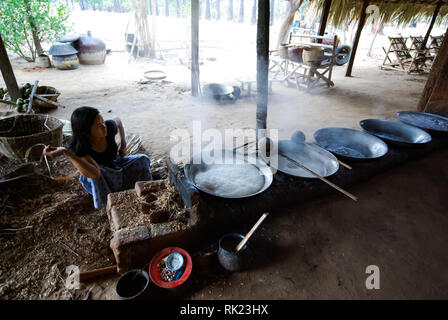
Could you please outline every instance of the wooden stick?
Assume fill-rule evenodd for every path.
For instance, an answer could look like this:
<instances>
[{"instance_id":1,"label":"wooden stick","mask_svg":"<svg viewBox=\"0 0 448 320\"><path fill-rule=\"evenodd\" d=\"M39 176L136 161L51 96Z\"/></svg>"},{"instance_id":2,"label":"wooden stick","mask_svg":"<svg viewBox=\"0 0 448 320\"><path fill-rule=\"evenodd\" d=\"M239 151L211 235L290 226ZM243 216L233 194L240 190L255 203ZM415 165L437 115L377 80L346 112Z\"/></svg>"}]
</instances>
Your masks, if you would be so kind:
<instances>
[{"instance_id":1,"label":"wooden stick","mask_svg":"<svg viewBox=\"0 0 448 320\"><path fill-rule=\"evenodd\" d=\"M238 245L236 248L237 253L245 244L259 226L263 221L269 214L270 213L264 213L259 219L249 232L247 234Z\"/></svg>"},{"instance_id":2,"label":"wooden stick","mask_svg":"<svg viewBox=\"0 0 448 320\"><path fill-rule=\"evenodd\" d=\"M79 257L80 257L80 255L72 249L66 244L61 240L57 240L58 243L60 244L67 250Z\"/></svg>"},{"instance_id":3,"label":"wooden stick","mask_svg":"<svg viewBox=\"0 0 448 320\"><path fill-rule=\"evenodd\" d=\"M312 174L321 180L334 188L344 194L350 198L355 201L357 201L357 197L344 190L333 183L322 177L318 174L302 165L296 161L285 155L281 153L279 153L279 154L287 159L291 162L303 169Z\"/></svg>"},{"instance_id":4,"label":"wooden stick","mask_svg":"<svg viewBox=\"0 0 448 320\"><path fill-rule=\"evenodd\" d=\"M37 94L33 97L40 100L41 100L57 107L65 108L66 107L62 105L53 101L43 97L44 96L38 95Z\"/></svg>"},{"instance_id":5,"label":"wooden stick","mask_svg":"<svg viewBox=\"0 0 448 320\"><path fill-rule=\"evenodd\" d=\"M98 269L96 269L80 273L80 282L84 282L84 281L93 279L100 276L109 275L117 273L117 265L113 265L113 266L106 267Z\"/></svg>"},{"instance_id":6,"label":"wooden stick","mask_svg":"<svg viewBox=\"0 0 448 320\"><path fill-rule=\"evenodd\" d=\"M334 160L336 161L343 166L350 170L352 170L352 167L347 164L346 164L343 162L334 157L330 156L328 156L329 158Z\"/></svg>"},{"instance_id":7,"label":"wooden stick","mask_svg":"<svg viewBox=\"0 0 448 320\"><path fill-rule=\"evenodd\" d=\"M30 113L32 110L33 99L36 92L36 90L38 86L39 80L36 80L32 89L31 93L29 97L29 103L27 113Z\"/></svg>"},{"instance_id":8,"label":"wooden stick","mask_svg":"<svg viewBox=\"0 0 448 320\"><path fill-rule=\"evenodd\" d=\"M0 102L11 105L16 106L16 103L11 101L0 99Z\"/></svg>"}]
</instances>

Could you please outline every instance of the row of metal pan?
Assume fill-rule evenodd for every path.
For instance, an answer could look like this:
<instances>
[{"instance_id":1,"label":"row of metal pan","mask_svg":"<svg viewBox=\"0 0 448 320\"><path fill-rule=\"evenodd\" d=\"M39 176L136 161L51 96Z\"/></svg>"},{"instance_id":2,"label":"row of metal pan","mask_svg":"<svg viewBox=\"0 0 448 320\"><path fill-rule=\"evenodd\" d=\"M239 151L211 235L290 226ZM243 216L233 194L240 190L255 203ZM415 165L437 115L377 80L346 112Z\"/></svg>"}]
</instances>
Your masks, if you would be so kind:
<instances>
[{"instance_id":1,"label":"row of metal pan","mask_svg":"<svg viewBox=\"0 0 448 320\"><path fill-rule=\"evenodd\" d=\"M356 161L362 161L378 159L388 153L388 146L384 141L401 146L413 146L422 145L432 140L430 133L448 133L448 118L433 114L419 112L405 111L397 114L400 121L373 119L368 119L360 121L361 130L345 128L325 128L318 130L314 133L315 143L305 143L306 137L301 131L297 131L291 136L291 140L280 140L277 145L278 151L276 161L269 163L270 167L289 175L307 179L316 177L298 166L294 162L299 163L322 177L328 177L339 170L339 162L335 156L345 160ZM260 188L256 190L251 185L246 189L233 186L236 182L224 177L214 176L205 184L199 181L198 176L209 171L219 172L214 165L206 164L202 161L186 164L184 170L186 177L201 191L224 198L244 198L260 193L267 189L273 181L272 173L268 166L255 155L253 158L244 158L244 165L254 166L263 177L264 183L260 182ZM231 158L229 164L234 163L236 158L242 156L238 152L225 150L221 150L222 156ZM238 184L245 183L242 181L257 181L249 176L239 180ZM254 175L253 170L240 171L244 175ZM231 171L235 166L225 166ZM228 189L227 193L221 191ZM225 171L221 173L226 176Z\"/></svg>"}]
</instances>

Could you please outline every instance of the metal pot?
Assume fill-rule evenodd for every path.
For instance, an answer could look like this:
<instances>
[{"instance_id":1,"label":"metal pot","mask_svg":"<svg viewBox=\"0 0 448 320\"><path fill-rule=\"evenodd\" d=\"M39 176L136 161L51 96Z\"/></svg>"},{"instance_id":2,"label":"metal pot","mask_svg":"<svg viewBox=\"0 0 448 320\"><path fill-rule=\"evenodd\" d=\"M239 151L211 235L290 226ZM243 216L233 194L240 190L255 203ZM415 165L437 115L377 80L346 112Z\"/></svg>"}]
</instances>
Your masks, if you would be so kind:
<instances>
[{"instance_id":1,"label":"metal pot","mask_svg":"<svg viewBox=\"0 0 448 320\"><path fill-rule=\"evenodd\" d=\"M51 64L55 67L61 70L68 70L75 69L79 67L79 62L77 54L78 52L74 47L69 44L65 43L57 43L52 45L49 51L49 55L51 55Z\"/></svg>"},{"instance_id":2,"label":"metal pot","mask_svg":"<svg viewBox=\"0 0 448 320\"><path fill-rule=\"evenodd\" d=\"M102 40L98 38L92 37L90 32L86 35L80 35L79 39L73 42L74 47L79 51L78 54L79 60L81 64L93 65L104 64L106 57L106 44Z\"/></svg>"},{"instance_id":3,"label":"metal pot","mask_svg":"<svg viewBox=\"0 0 448 320\"><path fill-rule=\"evenodd\" d=\"M244 236L238 233L231 233L225 235L219 240L218 259L221 266L225 269L232 272L247 268L248 264L249 256L247 246L247 244L242 247L237 253L236 251L236 247L241 241L244 237Z\"/></svg>"}]
</instances>

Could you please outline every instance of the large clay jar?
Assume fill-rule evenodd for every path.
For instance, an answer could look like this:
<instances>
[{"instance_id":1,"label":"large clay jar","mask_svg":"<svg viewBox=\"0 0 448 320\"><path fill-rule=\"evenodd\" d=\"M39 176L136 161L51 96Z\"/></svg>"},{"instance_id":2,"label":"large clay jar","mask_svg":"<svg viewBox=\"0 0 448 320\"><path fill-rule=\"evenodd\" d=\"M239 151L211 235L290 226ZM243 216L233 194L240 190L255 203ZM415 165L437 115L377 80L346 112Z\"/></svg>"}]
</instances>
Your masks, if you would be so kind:
<instances>
[{"instance_id":1,"label":"large clay jar","mask_svg":"<svg viewBox=\"0 0 448 320\"><path fill-rule=\"evenodd\" d=\"M86 35L80 35L79 39L73 42L74 47L78 50L78 57L81 64L93 65L104 64L106 57L106 45L102 40L98 38L92 37L90 32Z\"/></svg>"},{"instance_id":2,"label":"large clay jar","mask_svg":"<svg viewBox=\"0 0 448 320\"><path fill-rule=\"evenodd\" d=\"M65 43L57 43L52 45L49 51L49 55L51 55L51 64L58 69L63 70L70 70L75 69L79 67L79 62L77 54L78 51L69 44Z\"/></svg>"}]
</instances>

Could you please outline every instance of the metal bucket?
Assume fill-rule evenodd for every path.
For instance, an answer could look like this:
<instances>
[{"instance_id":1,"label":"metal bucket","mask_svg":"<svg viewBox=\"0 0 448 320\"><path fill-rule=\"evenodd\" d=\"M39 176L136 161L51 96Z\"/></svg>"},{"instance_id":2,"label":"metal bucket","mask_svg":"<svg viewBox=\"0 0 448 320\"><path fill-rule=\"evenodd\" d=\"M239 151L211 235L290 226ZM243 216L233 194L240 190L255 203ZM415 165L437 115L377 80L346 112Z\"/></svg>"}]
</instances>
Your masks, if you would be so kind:
<instances>
[{"instance_id":1,"label":"metal bucket","mask_svg":"<svg viewBox=\"0 0 448 320\"><path fill-rule=\"evenodd\" d=\"M247 244L242 247L237 253L236 248L239 243L245 237L238 233L229 233L221 237L218 244L219 247L218 252L218 260L221 266L225 269L232 272L240 270L247 268L248 260L248 251Z\"/></svg>"},{"instance_id":2,"label":"metal bucket","mask_svg":"<svg viewBox=\"0 0 448 320\"><path fill-rule=\"evenodd\" d=\"M116 297L115 295L116 300L135 300L146 299L149 283L150 285L150 279L148 274L145 270L135 269L127 272L121 276L116 285L115 289Z\"/></svg>"}]
</instances>

